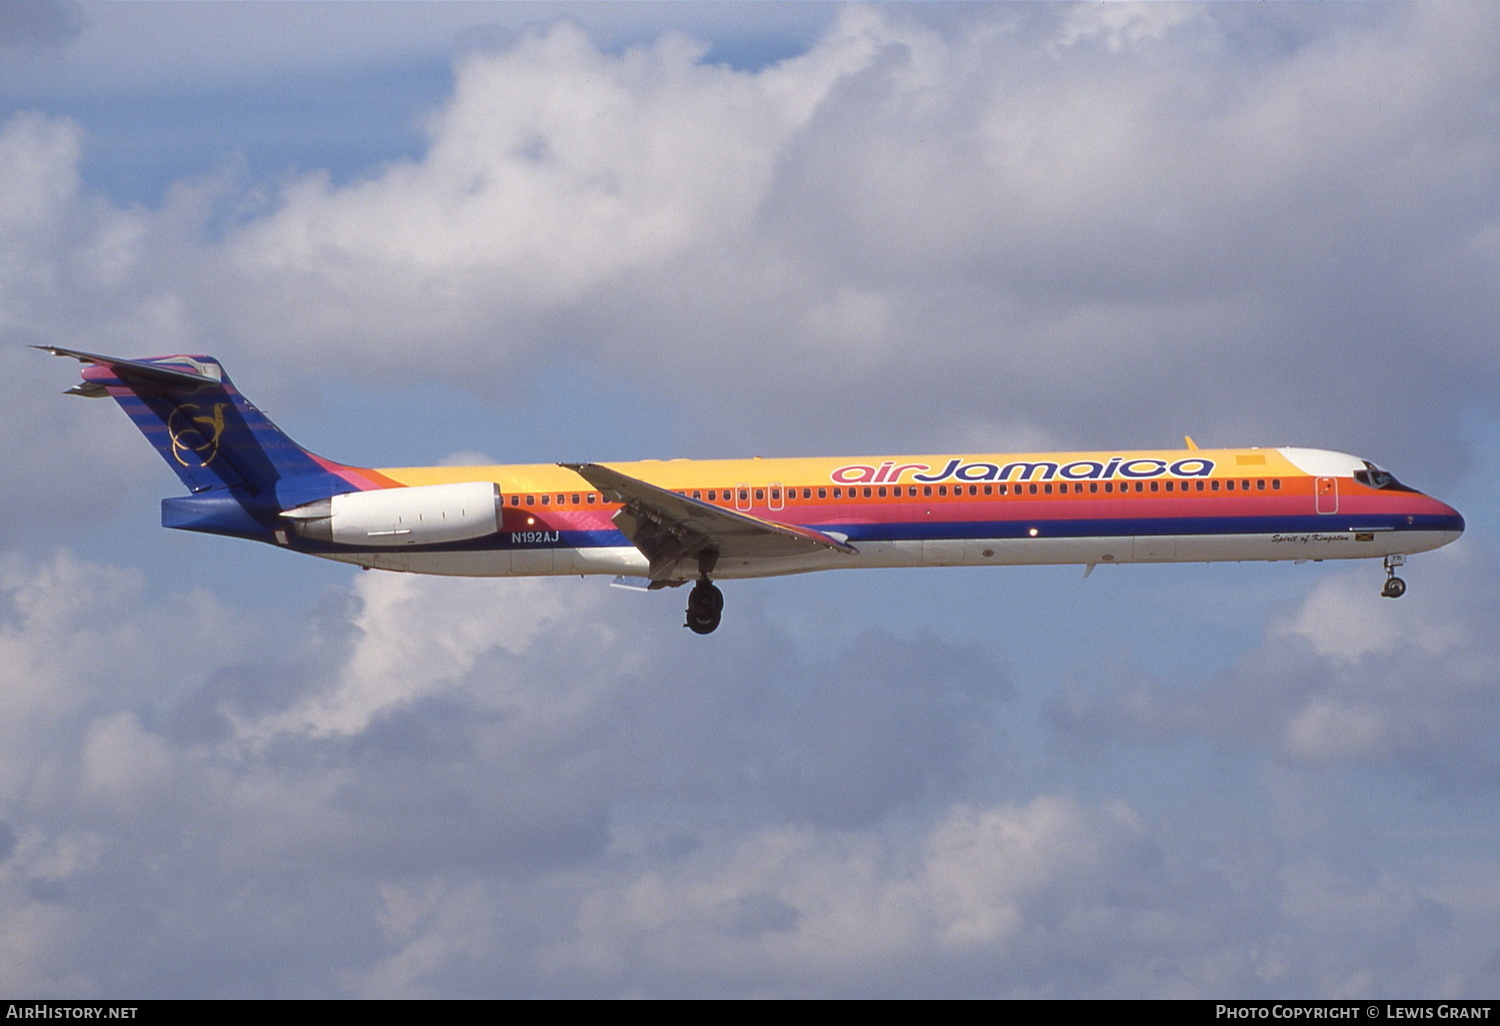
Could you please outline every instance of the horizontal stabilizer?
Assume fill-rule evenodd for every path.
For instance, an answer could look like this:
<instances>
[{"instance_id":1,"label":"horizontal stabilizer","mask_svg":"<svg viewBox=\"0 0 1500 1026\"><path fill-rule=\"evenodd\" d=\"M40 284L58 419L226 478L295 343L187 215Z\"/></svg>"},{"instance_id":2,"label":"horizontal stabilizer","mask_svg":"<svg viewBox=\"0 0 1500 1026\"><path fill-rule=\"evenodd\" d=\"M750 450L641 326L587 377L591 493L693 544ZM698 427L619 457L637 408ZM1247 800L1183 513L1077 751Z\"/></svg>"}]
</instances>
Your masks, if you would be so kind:
<instances>
[{"instance_id":1,"label":"horizontal stabilizer","mask_svg":"<svg viewBox=\"0 0 1500 1026\"><path fill-rule=\"evenodd\" d=\"M170 386L218 386L222 382L216 367L181 357L169 358L173 363L160 363L126 359L50 346L31 346L52 354L107 368L121 381L128 384L144 384ZM73 394L95 397L107 394L97 383L85 382L68 391Z\"/></svg>"},{"instance_id":2,"label":"horizontal stabilizer","mask_svg":"<svg viewBox=\"0 0 1500 1026\"><path fill-rule=\"evenodd\" d=\"M320 459L303 449L283 433L237 390L217 359L207 355L176 354L129 359L49 345L31 347L81 362L81 380L64 394L113 398L187 488L196 495L219 487L239 490L235 501L252 501L272 512L346 492L385 487L389 482L372 481L370 473ZM196 509L167 511L173 519L221 524L229 514ZM276 529L265 523L266 532Z\"/></svg>"}]
</instances>

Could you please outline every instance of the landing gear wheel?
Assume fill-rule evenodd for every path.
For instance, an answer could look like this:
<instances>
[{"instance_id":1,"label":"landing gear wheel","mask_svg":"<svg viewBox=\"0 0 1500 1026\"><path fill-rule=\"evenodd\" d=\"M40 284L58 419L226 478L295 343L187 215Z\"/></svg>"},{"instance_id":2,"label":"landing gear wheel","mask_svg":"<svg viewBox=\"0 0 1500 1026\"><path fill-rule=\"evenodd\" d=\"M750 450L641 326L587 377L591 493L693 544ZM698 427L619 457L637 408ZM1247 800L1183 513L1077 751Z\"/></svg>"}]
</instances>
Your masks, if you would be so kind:
<instances>
[{"instance_id":1,"label":"landing gear wheel","mask_svg":"<svg viewBox=\"0 0 1500 1026\"><path fill-rule=\"evenodd\" d=\"M711 633L719 626L724 602L722 592L705 578L700 580L689 594L685 626L701 636Z\"/></svg>"},{"instance_id":2,"label":"landing gear wheel","mask_svg":"<svg viewBox=\"0 0 1500 1026\"><path fill-rule=\"evenodd\" d=\"M1387 574L1387 580L1381 592L1382 597L1393 598L1400 598L1406 592L1406 583L1399 577L1395 576L1395 568L1404 565L1405 559L1404 554L1393 554L1385 557L1384 564Z\"/></svg>"}]
</instances>

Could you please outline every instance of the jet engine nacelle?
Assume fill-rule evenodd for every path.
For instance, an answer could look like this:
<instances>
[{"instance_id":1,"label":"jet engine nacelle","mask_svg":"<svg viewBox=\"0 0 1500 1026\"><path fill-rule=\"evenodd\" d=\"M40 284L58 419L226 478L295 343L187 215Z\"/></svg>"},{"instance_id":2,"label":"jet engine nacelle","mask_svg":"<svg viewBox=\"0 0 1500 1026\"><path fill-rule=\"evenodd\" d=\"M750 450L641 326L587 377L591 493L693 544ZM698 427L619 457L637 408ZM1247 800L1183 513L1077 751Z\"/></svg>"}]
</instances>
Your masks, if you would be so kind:
<instances>
[{"instance_id":1,"label":"jet engine nacelle","mask_svg":"<svg viewBox=\"0 0 1500 1026\"><path fill-rule=\"evenodd\" d=\"M402 487L341 494L286 510L280 515L291 520L293 532L304 538L335 544L362 547L398 547L461 541L492 535L499 532L502 500L498 485L491 482L469 482L465 483Z\"/></svg>"}]
</instances>

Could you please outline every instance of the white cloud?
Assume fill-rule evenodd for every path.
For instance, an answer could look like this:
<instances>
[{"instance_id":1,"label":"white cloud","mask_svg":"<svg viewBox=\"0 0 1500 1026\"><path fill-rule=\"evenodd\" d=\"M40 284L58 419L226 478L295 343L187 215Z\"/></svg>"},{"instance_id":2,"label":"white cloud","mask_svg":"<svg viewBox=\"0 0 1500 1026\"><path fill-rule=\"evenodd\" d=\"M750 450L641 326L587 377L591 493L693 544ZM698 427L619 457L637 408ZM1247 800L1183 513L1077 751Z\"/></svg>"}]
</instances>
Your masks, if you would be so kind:
<instances>
[{"instance_id":1,"label":"white cloud","mask_svg":"<svg viewBox=\"0 0 1500 1026\"><path fill-rule=\"evenodd\" d=\"M6 984L23 991L113 992L139 978L174 994L938 994L1122 995L1286 992L1359 993L1417 987L1439 961L1460 992L1481 978L1478 957L1454 956L1494 910L1465 910L1396 876L1366 882L1327 862L1315 832L1295 833L1299 863L1277 858L1266 825L1240 824L1258 839L1225 846L1119 799L1084 800L1046 788L1003 800L1009 755L995 746L1005 690L983 653L930 638L896 639L871 631L818 655L801 656L748 601L716 637L706 667L701 640L662 626L663 604L578 581L436 581L366 573L301 624L261 622L195 594L143 595L136 575L65 558L8 570L4 687L10 712L0 797L0 897L12 911L0 936ZM1346 943L1344 951L1322 951L1330 939L1372 936L1372 930L1420 945ZM1448 873L1445 894L1488 871L1487 863ZM242 730L205 729L204 708L227 714ZM29 667L46 670L28 703ZM81 655L110 652L107 672Z\"/></svg>"},{"instance_id":2,"label":"white cloud","mask_svg":"<svg viewBox=\"0 0 1500 1026\"><path fill-rule=\"evenodd\" d=\"M360 610L351 624L357 635L345 664L325 693L316 693L272 721L255 721L245 726L253 735L290 730L318 735L361 733L375 717L398 705L419 701L461 681L485 652L521 653L540 632L566 615L586 616L591 605L587 593L575 591L566 605L563 590L548 580L457 580L384 573L360 574L351 590Z\"/></svg>"},{"instance_id":3,"label":"white cloud","mask_svg":"<svg viewBox=\"0 0 1500 1026\"><path fill-rule=\"evenodd\" d=\"M956 806L942 812L909 842L862 833L842 834L773 827L734 842L730 851L710 847L672 867L646 872L624 886L587 898L581 911L584 941L578 951L590 969L629 978L630 962L704 992L746 987L746 966L779 976L783 994L803 987L840 989L853 983L917 994L927 989L919 978L899 982L891 976L940 959L964 960L981 951L997 965L996 977L987 985L970 979L978 994L1004 992L1006 972L998 967L1051 914L1054 895L1065 890L1074 902L1109 904L1107 878L1133 873L1145 827L1124 807L1091 808L1050 795L1019 806ZM1088 914L1080 911L1075 924L1082 928Z\"/></svg>"},{"instance_id":4,"label":"white cloud","mask_svg":"<svg viewBox=\"0 0 1500 1026\"><path fill-rule=\"evenodd\" d=\"M1365 763L1399 768L1455 788L1454 761L1488 763L1490 737L1500 719L1500 653L1490 624L1500 607L1493 552L1481 538L1467 538L1460 546L1414 558L1405 573L1414 586L1399 603L1378 597L1379 565L1330 573L1293 608L1271 613L1260 645L1207 686L1188 689L1143 675L1095 688L1078 681L1068 685L1056 707L1058 721L1080 737L1154 739L1213 738L1266 750L1292 762L1307 765Z\"/></svg>"},{"instance_id":5,"label":"white cloud","mask_svg":"<svg viewBox=\"0 0 1500 1026\"><path fill-rule=\"evenodd\" d=\"M781 446L815 432L841 447L874 435L883 447L914 447L998 418L997 435L1097 445L1132 423L1138 444L1175 436L1186 419L1203 442L1300 442L1357 448L1394 464L1439 452L1453 426L1437 416L1395 425L1376 401L1396 379L1410 405L1451 405L1455 380L1470 398L1493 386L1500 365L1478 340L1495 317L1489 237L1500 217L1490 188L1500 155L1471 98L1498 84L1484 59L1499 25L1486 7L1392 8L1382 19L1310 15L1295 46L1236 49L1249 34L1239 14L1191 8L971 12L961 33L901 8L847 8L806 53L751 72L703 63L704 47L677 33L612 53L567 21L520 33L506 48L469 51L458 61L454 97L432 116L428 150L342 185L315 171L272 187L269 207L229 180L178 192L163 211L116 210L77 187L77 130L29 115L9 126L8 187L29 230L12 229L13 293L30 337L146 349L213 348L237 357L373 378L431 376L465 388L485 374L503 382L556 348L670 395L708 423L733 415ZM1111 23L1104 49L1082 45L1080 18ZM207 240L201 224L217 206L243 210ZM788 414L769 427L752 416L772 395ZM899 426L885 413L893 400L908 404ZM1039 51L1038 38L1074 40L1074 45Z\"/></svg>"},{"instance_id":6,"label":"white cloud","mask_svg":"<svg viewBox=\"0 0 1500 1026\"><path fill-rule=\"evenodd\" d=\"M1367 656L1413 646L1434 655L1469 647L1476 639L1444 608L1424 601L1412 611L1396 602L1384 601L1368 585L1368 575L1348 575L1327 578L1318 584L1295 613L1294 618L1271 627L1272 637L1304 638L1320 656L1331 656L1349 663ZM1445 554L1433 557L1451 563L1452 556Z\"/></svg>"}]
</instances>

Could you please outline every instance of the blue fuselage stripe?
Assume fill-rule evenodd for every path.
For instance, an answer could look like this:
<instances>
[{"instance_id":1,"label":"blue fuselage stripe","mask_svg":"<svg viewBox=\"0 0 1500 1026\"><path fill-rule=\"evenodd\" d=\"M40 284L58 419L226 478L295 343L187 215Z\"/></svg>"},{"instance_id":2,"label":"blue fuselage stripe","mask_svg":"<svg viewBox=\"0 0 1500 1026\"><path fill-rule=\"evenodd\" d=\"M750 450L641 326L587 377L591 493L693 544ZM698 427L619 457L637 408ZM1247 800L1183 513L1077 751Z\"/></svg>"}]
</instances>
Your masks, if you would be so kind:
<instances>
[{"instance_id":1,"label":"blue fuselage stripe","mask_svg":"<svg viewBox=\"0 0 1500 1026\"><path fill-rule=\"evenodd\" d=\"M1314 515L1208 517L1196 516L1081 519L1013 519L937 522L923 521L808 525L819 531L846 535L851 544L898 541L989 539L1017 539L1033 537L1058 538L1117 538L1138 536L1255 535L1356 532L1361 531L1463 531L1462 519L1435 515ZM632 547L619 529L609 529L509 532L468 541L409 547L421 551L531 550L541 548L578 549ZM298 540L296 546L307 551L348 551L348 546L324 545ZM525 533L528 540L511 541L512 533Z\"/></svg>"}]
</instances>

